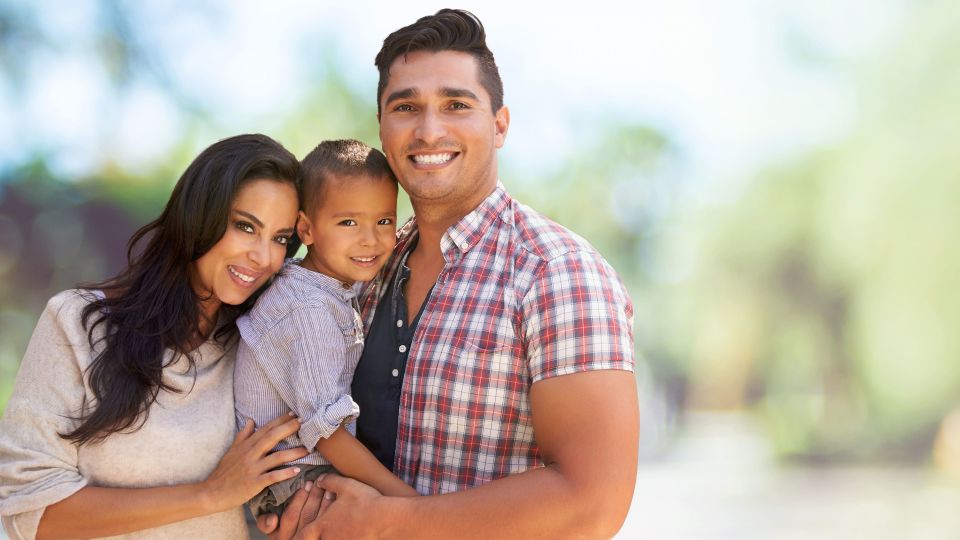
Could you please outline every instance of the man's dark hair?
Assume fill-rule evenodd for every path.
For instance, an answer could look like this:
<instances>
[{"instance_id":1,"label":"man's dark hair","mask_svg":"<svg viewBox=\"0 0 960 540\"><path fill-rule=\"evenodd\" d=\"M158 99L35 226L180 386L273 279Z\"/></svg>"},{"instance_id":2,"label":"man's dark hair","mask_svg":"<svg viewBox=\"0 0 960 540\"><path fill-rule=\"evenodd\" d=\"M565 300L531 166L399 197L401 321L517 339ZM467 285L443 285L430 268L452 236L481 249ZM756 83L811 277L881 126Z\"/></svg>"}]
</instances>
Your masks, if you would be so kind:
<instances>
[{"instance_id":1,"label":"man's dark hair","mask_svg":"<svg viewBox=\"0 0 960 540\"><path fill-rule=\"evenodd\" d=\"M486 45L484 26L476 16L465 10L444 8L433 15L422 17L414 23L392 33L384 40L383 45L375 59L375 64L379 71L379 80L377 94L378 114L380 109L384 91L389 81L389 70L396 59L409 53L419 51L439 52L444 51L455 51L467 53L473 56L477 61L479 82L489 94L493 114L503 106L503 85L493 54Z\"/></svg>"},{"instance_id":2,"label":"man's dark hair","mask_svg":"<svg viewBox=\"0 0 960 540\"><path fill-rule=\"evenodd\" d=\"M299 186L301 206L308 216L320 206L325 188L331 176L346 177L367 177L387 180L396 184L396 179L383 153L357 140L344 139L323 141L301 161Z\"/></svg>"}]
</instances>

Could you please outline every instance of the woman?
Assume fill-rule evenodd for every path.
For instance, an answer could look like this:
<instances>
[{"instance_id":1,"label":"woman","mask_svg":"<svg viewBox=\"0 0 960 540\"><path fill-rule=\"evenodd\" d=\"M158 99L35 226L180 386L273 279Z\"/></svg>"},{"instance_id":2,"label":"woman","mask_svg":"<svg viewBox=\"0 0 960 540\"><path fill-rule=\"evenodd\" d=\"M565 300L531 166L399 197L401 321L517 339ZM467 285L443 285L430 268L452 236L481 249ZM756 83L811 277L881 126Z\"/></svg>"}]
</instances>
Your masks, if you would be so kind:
<instances>
[{"instance_id":1,"label":"woman","mask_svg":"<svg viewBox=\"0 0 960 540\"><path fill-rule=\"evenodd\" d=\"M307 454L302 448L267 455L268 450L298 429L296 418L280 418L256 431L249 423L236 435L232 388L237 316L252 305L257 294L299 245L293 234L297 212L297 159L278 143L263 135L242 135L221 141L204 150L181 176L161 216L135 233L128 247L129 267L112 279L87 288L62 292L50 299L30 341L0 427L0 516L10 538L98 537L120 535L138 538L244 538L248 534L240 505L268 485L295 475L295 469L271 469Z\"/></svg>"}]
</instances>

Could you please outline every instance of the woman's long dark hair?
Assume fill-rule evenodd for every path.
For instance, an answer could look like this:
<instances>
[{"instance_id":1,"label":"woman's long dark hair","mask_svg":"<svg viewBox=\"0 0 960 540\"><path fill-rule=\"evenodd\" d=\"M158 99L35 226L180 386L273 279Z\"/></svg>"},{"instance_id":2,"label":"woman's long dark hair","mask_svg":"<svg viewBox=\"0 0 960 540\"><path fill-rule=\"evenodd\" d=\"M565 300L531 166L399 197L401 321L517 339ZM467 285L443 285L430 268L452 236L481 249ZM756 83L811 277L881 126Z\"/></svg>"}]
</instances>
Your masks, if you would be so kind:
<instances>
[{"instance_id":1,"label":"woman's long dark hair","mask_svg":"<svg viewBox=\"0 0 960 540\"><path fill-rule=\"evenodd\" d=\"M102 348L87 370L89 384L95 399L92 410L81 412L79 427L60 436L79 444L97 442L114 433L139 429L161 390L180 392L162 381L165 353L168 348L186 354L192 368L194 361L188 351L197 339L201 321L200 298L191 285L191 269L195 261L213 247L225 233L235 194L247 181L266 178L289 183L297 188L298 160L284 147L269 137L255 134L235 136L218 142L207 148L192 162L178 181L162 214L136 232L127 244L128 267L114 278L83 287L103 290L105 296L83 308L82 319L91 347L95 347L94 330L103 325ZM257 293L239 306L222 305L216 339L226 346L236 335L235 318L255 303ZM293 256L300 244L295 237L287 247L287 256ZM174 353L168 363L180 356Z\"/></svg>"}]
</instances>

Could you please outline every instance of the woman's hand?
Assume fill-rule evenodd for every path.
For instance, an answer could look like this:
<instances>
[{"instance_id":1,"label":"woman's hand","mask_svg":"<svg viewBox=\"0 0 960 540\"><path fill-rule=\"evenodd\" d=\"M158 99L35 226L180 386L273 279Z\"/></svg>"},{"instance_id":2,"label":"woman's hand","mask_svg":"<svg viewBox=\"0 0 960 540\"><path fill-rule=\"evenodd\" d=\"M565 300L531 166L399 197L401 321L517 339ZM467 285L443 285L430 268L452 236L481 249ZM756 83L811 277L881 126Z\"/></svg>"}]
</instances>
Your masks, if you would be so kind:
<instances>
[{"instance_id":1,"label":"woman's hand","mask_svg":"<svg viewBox=\"0 0 960 540\"><path fill-rule=\"evenodd\" d=\"M309 453L305 448L301 447L270 453L272 449L284 439L296 433L300 425L299 420L292 414L277 418L255 431L253 421L248 420L236 437L232 445L220 461L217 467L201 485L207 504L213 512L222 511L243 504L267 486L294 477L299 471L299 467L291 467L275 470L271 470L288 462L304 457Z\"/></svg>"}]
</instances>

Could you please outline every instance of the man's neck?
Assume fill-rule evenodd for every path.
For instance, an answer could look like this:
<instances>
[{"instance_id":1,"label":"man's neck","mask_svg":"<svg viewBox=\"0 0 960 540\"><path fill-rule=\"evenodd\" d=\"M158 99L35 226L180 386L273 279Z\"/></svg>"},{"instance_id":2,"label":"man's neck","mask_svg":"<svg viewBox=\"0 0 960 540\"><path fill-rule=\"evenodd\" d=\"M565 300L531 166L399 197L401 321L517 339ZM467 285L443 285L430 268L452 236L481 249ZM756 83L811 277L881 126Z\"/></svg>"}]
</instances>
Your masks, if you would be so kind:
<instances>
[{"instance_id":1,"label":"man's neck","mask_svg":"<svg viewBox=\"0 0 960 540\"><path fill-rule=\"evenodd\" d=\"M411 200L416 220L419 237L417 248L426 245L427 251L440 253L440 241L443 235L447 230L481 205L486 198L497 188L495 180L486 190L480 191L471 200L462 202L458 204L439 204L434 201L425 201Z\"/></svg>"}]
</instances>

